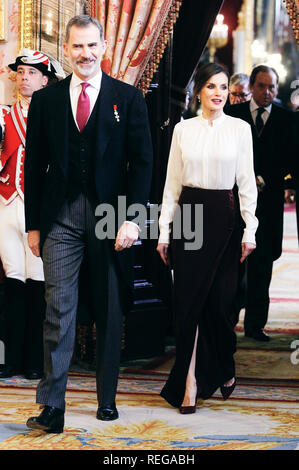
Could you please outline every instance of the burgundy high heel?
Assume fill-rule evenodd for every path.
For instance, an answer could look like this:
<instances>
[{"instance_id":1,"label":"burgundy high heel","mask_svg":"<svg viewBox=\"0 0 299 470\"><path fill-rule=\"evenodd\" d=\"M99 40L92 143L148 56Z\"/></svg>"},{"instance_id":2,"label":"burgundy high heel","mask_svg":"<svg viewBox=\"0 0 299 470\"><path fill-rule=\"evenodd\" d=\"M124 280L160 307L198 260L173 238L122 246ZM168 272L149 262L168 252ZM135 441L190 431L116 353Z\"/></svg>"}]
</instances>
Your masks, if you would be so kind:
<instances>
[{"instance_id":1,"label":"burgundy high heel","mask_svg":"<svg viewBox=\"0 0 299 470\"><path fill-rule=\"evenodd\" d=\"M236 378L234 378L234 383L230 386L226 386L222 385L220 388L222 396L224 400L227 400L229 397L233 392L235 388L236 384Z\"/></svg>"},{"instance_id":2,"label":"burgundy high heel","mask_svg":"<svg viewBox=\"0 0 299 470\"><path fill-rule=\"evenodd\" d=\"M183 414L192 414L196 412L196 402L194 406L182 406L182 404L179 408L180 413Z\"/></svg>"},{"instance_id":3,"label":"burgundy high heel","mask_svg":"<svg viewBox=\"0 0 299 470\"><path fill-rule=\"evenodd\" d=\"M192 414L196 412L196 407L197 401L199 394L198 396L199 390L197 386L197 391L195 401L195 405L183 406L182 404L179 408L180 413L183 414Z\"/></svg>"}]
</instances>

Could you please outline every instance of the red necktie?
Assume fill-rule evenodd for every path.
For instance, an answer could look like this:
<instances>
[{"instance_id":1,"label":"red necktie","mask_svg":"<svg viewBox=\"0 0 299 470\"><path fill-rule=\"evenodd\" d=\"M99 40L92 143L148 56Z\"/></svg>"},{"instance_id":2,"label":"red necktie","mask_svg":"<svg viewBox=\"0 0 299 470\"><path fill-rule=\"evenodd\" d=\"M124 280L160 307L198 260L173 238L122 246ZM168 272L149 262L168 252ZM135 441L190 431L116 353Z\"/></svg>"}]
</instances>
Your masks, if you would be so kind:
<instances>
[{"instance_id":1,"label":"red necktie","mask_svg":"<svg viewBox=\"0 0 299 470\"><path fill-rule=\"evenodd\" d=\"M88 95L86 91L86 88L91 84L84 82L82 83L81 84L82 88L78 101L76 115L76 119L80 132L82 132L84 128L89 117L90 111L90 100Z\"/></svg>"}]
</instances>

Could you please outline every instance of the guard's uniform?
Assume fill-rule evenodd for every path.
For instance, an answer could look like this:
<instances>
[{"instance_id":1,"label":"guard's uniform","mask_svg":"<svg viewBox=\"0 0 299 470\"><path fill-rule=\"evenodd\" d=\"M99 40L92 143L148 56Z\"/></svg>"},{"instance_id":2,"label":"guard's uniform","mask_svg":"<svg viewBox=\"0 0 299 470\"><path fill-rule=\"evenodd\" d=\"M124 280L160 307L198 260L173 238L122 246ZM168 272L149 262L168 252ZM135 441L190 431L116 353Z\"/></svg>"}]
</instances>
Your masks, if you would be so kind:
<instances>
[{"instance_id":1,"label":"guard's uniform","mask_svg":"<svg viewBox=\"0 0 299 470\"><path fill-rule=\"evenodd\" d=\"M25 146L27 111L24 104L19 101L10 108L6 106L0 106L0 121L3 136L0 162L0 255L6 277L20 280L24 282L28 279L40 281L44 281L43 267L41 259L34 256L28 246L25 230L24 203L24 168Z\"/></svg>"},{"instance_id":2,"label":"guard's uniform","mask_svg":"<svg viewBox=\"0 0 299 470\"><path fill-rule=\"evenodd\" d=\"M0 258L2 262L5 276L4 283L5 298L4 307L5 332L4 336L5 348L5 367L0 369L0 378L5 378L25 372L25 377L29 379L41 378L43 371L43 322L45 313L44 282L43 266L41 258L35 257L28 246L25 230L24 201L24 164L27 114L29 105L21 96L21 100L11 107L5 106L0 106L0 138L1 142L0 157ZM39 51L24 49L13 63L7 66L17 73L20 66L20 73L24 73L24 67L35 68L50 79L64 78L64 73L61 67L55 59L51 59ZM30 185L30 180L25 182Z\"/></svg>"},{"instance_id":3,"label":"guard's uniform","mask_svg":"<svg viewBox=\"0 0 299 470\"><path fill-rule=\"evenodd\" d=\"M2 132L2 137L0 159L0 256L5 276L5 303L4 307L5 329L5 361L6 369L0 372L0 378L25 372L27 378L35 378L36 373L40 375L43 369L43 355L42 332L45 309L44 292L44 277L42 260L33 255L26 240L28 236L25 230L24 201L24 166L26 127L28 103L19 101L11 107L0 106L0 124Z\"/></svg>"}]
</instances>

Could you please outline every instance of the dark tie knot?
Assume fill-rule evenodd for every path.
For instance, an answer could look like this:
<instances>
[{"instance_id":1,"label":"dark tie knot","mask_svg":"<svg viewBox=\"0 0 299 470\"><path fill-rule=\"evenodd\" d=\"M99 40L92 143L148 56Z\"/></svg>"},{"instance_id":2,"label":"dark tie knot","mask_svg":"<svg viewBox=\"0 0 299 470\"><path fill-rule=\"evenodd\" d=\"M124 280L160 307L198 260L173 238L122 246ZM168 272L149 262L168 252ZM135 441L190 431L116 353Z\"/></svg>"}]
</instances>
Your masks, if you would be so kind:
<instances>
[{"instance_id":1,"label":"dark tie knot","mask_svg":"<svg viewBox=\"0 0 299 470\"><path fill-rule=\"evenodd\" d=\"M264 112L266 110L262 107L260 107L259 106L258 111L256 118L256 128L259 136L261 134L264 126L264 122L261 116Z\"/></svg>"}]
</instances>

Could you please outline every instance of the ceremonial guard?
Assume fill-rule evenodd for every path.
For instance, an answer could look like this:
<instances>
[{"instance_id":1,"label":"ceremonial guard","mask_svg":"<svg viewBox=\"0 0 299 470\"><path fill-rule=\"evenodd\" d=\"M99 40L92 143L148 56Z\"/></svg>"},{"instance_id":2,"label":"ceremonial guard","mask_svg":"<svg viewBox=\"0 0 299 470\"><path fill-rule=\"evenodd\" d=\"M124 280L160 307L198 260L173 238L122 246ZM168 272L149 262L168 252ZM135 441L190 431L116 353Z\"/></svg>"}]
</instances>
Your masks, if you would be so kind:
<instances>
[{"instance_id":1,"label":"ceremonial guard","mask_svg":"<svg viewBox=\"0 0 299 470\"><path fill-rule=\"evenodd\" d=\"M9 68L16 72L16 87L18 95L18 101L12 106L0 106L0 135L2 135L0 157L0 256L5 275L5 305L4 309L5 325L5 365L0 372L0 378L9 377L23 373L27 379L39 379L43 373L43 323L45 310L44 287L44 277L42 259L34 256L28 246L25 230L24 209L24 169L26 126L28 110L33 93L49 84L49 80L56 81L64 76L63 71L57 62L40 52L24 49L16 59L15 63L9 64ZM30 180L25 182L30 185Z\"/></svg>"}]
</instances>

